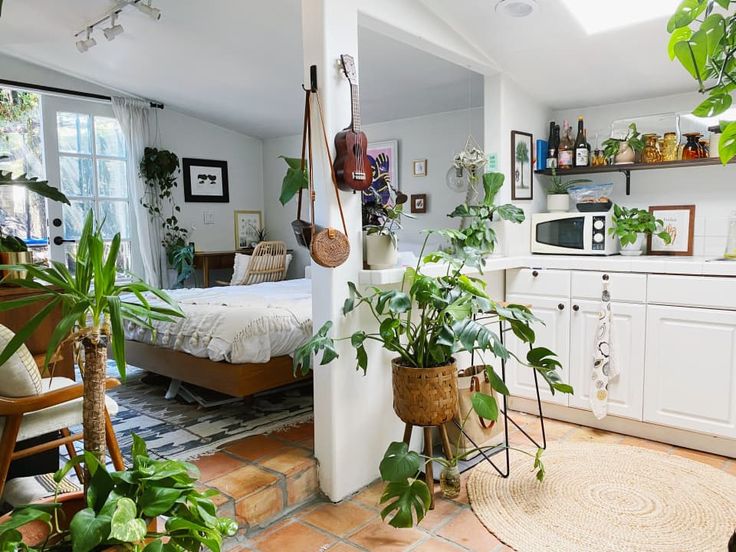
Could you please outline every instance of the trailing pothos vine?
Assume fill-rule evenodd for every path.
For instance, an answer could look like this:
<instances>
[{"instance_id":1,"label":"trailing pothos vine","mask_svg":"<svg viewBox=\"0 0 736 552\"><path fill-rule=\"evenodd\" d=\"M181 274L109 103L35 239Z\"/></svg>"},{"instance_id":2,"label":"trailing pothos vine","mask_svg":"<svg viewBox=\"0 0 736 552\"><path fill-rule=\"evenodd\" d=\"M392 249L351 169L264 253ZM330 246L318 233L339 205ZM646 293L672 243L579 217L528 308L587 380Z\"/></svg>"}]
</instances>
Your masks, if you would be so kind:
<instances>
[{"instance_id":1,"label":"trailing pothos vine","mask_svg":"<svg viewBox=\"0 0 736 552\"><path fill-rule=\"evenodd\" d=\"M159 221L163 229L163 237L161 242L165 250L169 265L177 271L177 286L181 284L194 275L194 251L192 246L188 244L189 230L181 226L177 215L182 210L175 202L173 196L174 190L177 186L177 177L179 170L179 160L176 154L170 151L146 146L140 165L140 174L147 186L145 195L140 201L153 219Z\"/></svg>"}]
</instances>

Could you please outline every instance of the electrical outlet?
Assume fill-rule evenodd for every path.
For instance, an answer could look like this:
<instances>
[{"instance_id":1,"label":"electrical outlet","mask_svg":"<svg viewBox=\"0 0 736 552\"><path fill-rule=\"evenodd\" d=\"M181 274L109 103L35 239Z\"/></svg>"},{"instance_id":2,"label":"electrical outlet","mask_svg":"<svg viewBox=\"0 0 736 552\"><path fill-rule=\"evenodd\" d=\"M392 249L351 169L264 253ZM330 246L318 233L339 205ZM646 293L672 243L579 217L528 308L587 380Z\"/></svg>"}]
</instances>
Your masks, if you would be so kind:
<instances>
[{"instance_id":1,"label":"electrical outlet","mask_svg":"<svg viewBox=\"0 0 736 552\"><path fill-rule=\"evenodd\" d=\"M211 211L205 211L203 214L203 220L204 224L209 225L214 224L215 222L214 218L214 213Z\"/></svg>"}]
</instances>

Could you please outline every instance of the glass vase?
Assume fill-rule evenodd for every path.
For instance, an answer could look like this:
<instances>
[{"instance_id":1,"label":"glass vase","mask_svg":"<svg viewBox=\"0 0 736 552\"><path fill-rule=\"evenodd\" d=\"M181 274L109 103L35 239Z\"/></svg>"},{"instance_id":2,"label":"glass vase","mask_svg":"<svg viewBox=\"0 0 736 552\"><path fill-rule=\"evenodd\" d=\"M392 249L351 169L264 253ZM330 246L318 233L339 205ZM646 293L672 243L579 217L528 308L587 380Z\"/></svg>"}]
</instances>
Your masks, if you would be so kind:
<instances>
[{"instance_id":1,"label":"glass vase","mask_svg":"<svg viewBox=\"0 0 736 552\"><path fill-rule=\"evenodd\" d=\"M658 134L646 134L644 137L646 144L642 154L642 163L656 163L661 161L661 157L658 145Z\"/></svg>"},{"instance_id":2,"label":"glass vase","mask_svg":"<svg viewBox=\"0 0 736 552\"><path fill-rule=\"evenodd\" d=\"M664 136L662 152L664 162L665 161L674 161L678 160L678 142L676 133L672 132L667 132Z\"/></svg>"},{"instance_id":3,"label":"glass vase","mask_svg":"<svg viewBox=\"0 0 736 552\"><path fill-rule=\"evenodd\" d=\"M450 499L455 499L460 495L462 482L458 466L448 466L444 467L440 474L440 487L443 497Z\"/></svg>"}]
</instances>

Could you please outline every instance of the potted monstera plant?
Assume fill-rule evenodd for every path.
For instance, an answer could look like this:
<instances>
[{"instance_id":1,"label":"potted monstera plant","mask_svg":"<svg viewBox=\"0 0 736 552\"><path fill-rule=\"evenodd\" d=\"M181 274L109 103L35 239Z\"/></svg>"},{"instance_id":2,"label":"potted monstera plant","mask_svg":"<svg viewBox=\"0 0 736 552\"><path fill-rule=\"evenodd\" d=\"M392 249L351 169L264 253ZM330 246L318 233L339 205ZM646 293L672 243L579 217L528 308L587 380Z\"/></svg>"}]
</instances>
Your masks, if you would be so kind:
<instances>
[{"instance_id":1,"label":"potted monstera plant","mask_svg":"<svg viewBox=\"0 0 736 552\"><path fill-rule=\"evenodd\" d=\"M297 350L294 357L294 369L306 373L312 369L313 358L321 353L321 364L326 364L338 357L334 341L348 340L355 350L358 369L366 371L368 367L367 341L376 341L396 356L392 361L393 403L395 412L402 421L413 426L443 426L455 417L457 405L457 371L454 356L463 351L507 359L513 356L496 333L475 319L476 314L493 314L506 322L517 337L531 346L528 355L521 362L538 371L553 392L572 393L572 388L562 382L557 370L560 365L552 351L534 346L535 334L531 324L537 320L527 307L520 305L503 305L488 295L484 281L467 273L481 271L485 258L495 247L496 237L490 222L497 218L516 223L524 221L523 211L512 205L493 205L493 195L504 175L495 174L483 179L485 195L479 205L459 205L449 216L466 219L464 230L450 229L428 231L417 266L406 269L400 289L382 290L374 287L362 293L352 281L348 283L349 294L343 306L343 314L348 315L359 308L369 309L380 329L374 333L360 330L345 338L334 338L329 335L333 322L327 321L309 341ZM397 527L407 527L423 518L430 504L431 495L426 485L417 478L411 462L405 462L408 452L402 443L392 443L387 452L402 469L390 470L382 502L387 504L381 514L385 518L391 516L389 523ZM498 419L498 407L494 396L476 392L471 400L475 412L484 419ZM428 237L438 235L450 242L447 250L424 254ZM441 276L431 276L426 268L443 262L447 271ZM492 382L500 382L501 378L489 364L487 370Z\"/></svg>"},{"instance_id":2,"label":"potted monstera plant","mask_svg":"<svg viewBox=\"0 0 736 552\"><path fill-rule=\"evenodd\" d=\"M218 518L210 496L195 489L196 467L181 462L149 459L144 443L137 438L133 450L133 465L129 470L109 473L105 467L106 430L104 413L108 344L121 376L125 378L125 341L123 321L128 320L152 330L152 321L171 321L184 314L167 294L130 275L120 282L117 267L121 238L117 233L109 244L104 243L101 227L96 225L91 212L87 215L78 244L72 273L63 263L53 262L47 268L30 264L0 266L4 270L25 271L25 279L5 279L4 283L35 290L37 294L11 301L0 302L0 310L7 311L41 301L44 305L0 352L0 367L10 358L51 312L60 307L63 315L49 339L46 366L60 345L69 339L82 350L84 454L76 457L54 476L58 483L75 463L84 462L84 493L55 498L52 502L20 508L0 525L0 541L4 550L19 550L31 546L41 550L62 548L80 552L88 552L106 544L121 544L140 549L152 538L151 552L163 550L162 536L149 528L150 518L167 515L166 534L181 549L198 549L201 544L217 552L223 536L234 533L233 523ZM42 539L32 540L39 531L25 531L40 524Z\"/></svg>"}]
</instances>

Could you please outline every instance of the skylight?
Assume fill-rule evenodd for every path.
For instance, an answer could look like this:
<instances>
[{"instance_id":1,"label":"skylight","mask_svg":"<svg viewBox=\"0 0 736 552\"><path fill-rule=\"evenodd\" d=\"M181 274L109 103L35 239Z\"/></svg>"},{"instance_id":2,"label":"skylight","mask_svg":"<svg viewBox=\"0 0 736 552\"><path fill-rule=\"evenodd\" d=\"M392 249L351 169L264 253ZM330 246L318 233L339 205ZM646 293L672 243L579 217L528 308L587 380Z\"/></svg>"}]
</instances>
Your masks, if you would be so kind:
<instances>
[{"instance_id":1,"label":"skylight","mask_svg":"<svg viewBox=\"0 0 736 552\"><path fill-rule=\"evenodd\" d=\"M596 0L561 0L570 13L574 16L589 35L626 27L661 18L667 18L673 14L680 0L618 0L611 2Z\"/></svg>"}]
</instances>

